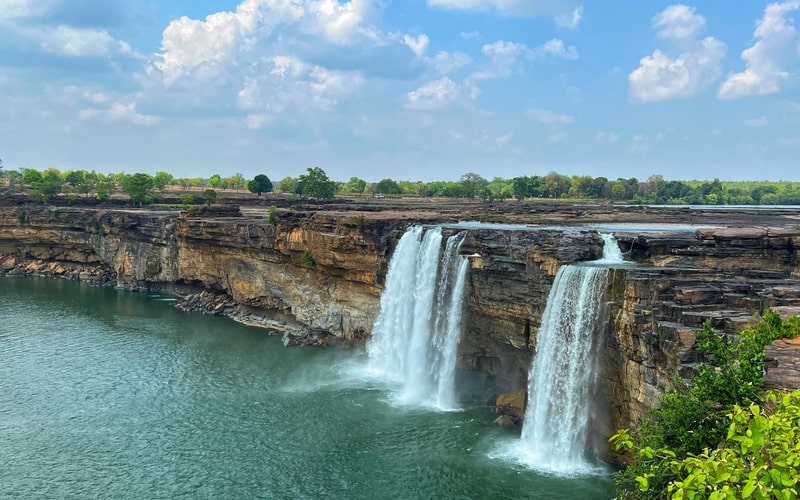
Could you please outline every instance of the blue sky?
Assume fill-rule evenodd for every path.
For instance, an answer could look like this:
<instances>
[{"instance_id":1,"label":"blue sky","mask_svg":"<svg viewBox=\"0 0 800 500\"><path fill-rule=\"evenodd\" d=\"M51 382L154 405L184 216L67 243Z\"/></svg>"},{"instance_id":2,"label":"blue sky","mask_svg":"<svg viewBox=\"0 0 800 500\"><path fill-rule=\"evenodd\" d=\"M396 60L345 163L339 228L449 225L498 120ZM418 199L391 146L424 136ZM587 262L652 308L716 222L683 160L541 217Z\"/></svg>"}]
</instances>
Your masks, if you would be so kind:
<instances>
[{"instance_id":1,"label":"blue sky","mask_svg":"<svg viewBox=\"0 0 800 500\"><path fill-rule=\"evenodd\" d=\"M558 173L645 179L655 173L670 179L800 179L800 36L796 27L800 14L800 0L779 2L703 0L685 4L634 0L412 0L406 2L383 0L0 0L0 155L6 169L23 167L138 172L170 171L178 177L265 173L272 179L299 175L312 166L320 166L334 179L454 180L471 171L489 178Z\"/></svg>"}]
</instances>

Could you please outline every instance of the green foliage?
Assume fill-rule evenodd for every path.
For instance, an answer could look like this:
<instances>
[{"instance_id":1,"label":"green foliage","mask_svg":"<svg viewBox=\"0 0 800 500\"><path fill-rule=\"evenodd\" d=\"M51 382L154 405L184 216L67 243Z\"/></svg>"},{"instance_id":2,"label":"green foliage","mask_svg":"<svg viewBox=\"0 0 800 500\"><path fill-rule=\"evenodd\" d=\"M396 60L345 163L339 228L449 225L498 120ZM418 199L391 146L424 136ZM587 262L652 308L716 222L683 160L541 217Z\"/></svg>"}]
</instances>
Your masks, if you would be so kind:
<instances>
[{"instance_id":1,"label":"green foliage","mask_svg":"<svg viewBox=\"0 0 800 500\"><path fill-rule=\"evenodd\" d=\"M800 318L794 317L782 321L777 313L768 309L758 324L741 332L734 340L714 331L708 321L698 333L697 346L707 359L690 385L682 384L662 397L660 407L652 410L650 417L632 434L627 430L620 431L609 440L616 448L633 453L633 464L616 474L619 499L649 499L664 498L667 491L677 498L706 498L710 496L693 489L712 487L709 477L699 478L701 474L715 474L714 486L715 498L740 498L745 496L744 483L739 490L721 479L748 481L758 476L748 475L755 469L736 466L732 453L745 453L742 443L752 446L763 441L755 440L750 421L762 426L764 417L754 414L752 408L762 401L764 359L763 348L777 339L794 337L800 334ZM750 417L743 417L741 408L750 408ZM749 494L755 494L752 486L748 486ZM754 496L754 498L770 498L770 496ZM800 453L800 446L794 452Z\"/></svg>"},{"instance_id":2,"label":"green foliage","mask_svg":"<svg viewBox=\"0 0 800 500\"><path fill-rule=\"evenodd\" d=\"M246 185L245 177L240 173L236 173L225 180L229 188L234 189L237 191Z\"/></svg>"},{"instance_id":3,"label":"green foliage","mask_svg":"<svg viewBox=\"0 0 800 500\"><path fill-rule=\"evenodd\" d=\"M374 189L375 194L394 195L399 195L403 193L403 190L397 182L389 178L385 178L375 184Z\"/></svg>"},{"instance_id":4,"label":"green foliage","mask_svg":"<svg viewBox=\"0 0 800 500\"><path fill-rule=\"evenodd\" d=\"M276 216L277 207L273 205L269 207L268 212L268 221L271 225L275 225L277 221L277 214Z\"/></svg>"},{"instance_id":5,"label":"green foliage","mask_svg":"<svg viewBox=\"0 0 800 500\"><path fill-rule=\"evenodd\" d=\"M153 181L154 187L160 191L163 191L173 180L173 176L167 172L157 171L153 177Z\"/></svg>"},{"instance_id":6,"label":"green foliage","mask_svg":"<svg viewBox=\"0 0 800 500\"><path fill-rule=\"evenodd\" d=\"M363 193L366 187L366 181L357 177L351 177L349 181L346 184L346 188L349 192L358 194Z\"/></svg>"},{"instance_id":7,"label":"green foliage","mask_svg":"<svg viewBox=\"0 0 800 500\"><path fill-rule=\"evenodd\" d=\"M131 175L125 175L120 181L120 186L129 196L132 203L142 205L151 202L151 198L152 192L155 186L153 177L144 173L136 173Z\"/></svg>"},{"instance_id":8,"label":"green foliage","mask_svg":"<svg viewBox=\"0 0 800 500\"><path fill-rule=\"evenodd\" d=\"M351 218L351 222L356 226L359 232L362 232L363 230L364 225L365 221L365 217L362 213L358 215L354 216Z\"/></svg>"},{"instance_id":9,"label":"green foliage","mask_svg":"<svg viewBox=\"0 0 800 500\"><path fill-rule=\"evenodd\" d=\"M484 189L486 189L489 183L486 179L479 175L474 173L467 173L462 175L459 181L462 196L466 198L473 198L483 194Z\"/></svg>"},{"instance_id":10,"label":"green foliage","mask_svg":"<svg viewBox=\"0 0 800 500\"><path fill-rule=\"evenodd\" d=\"M335 194L336 187L336 183L330 180L324 170L318 167L308 168L306 174L299 176L297 188L302 195L320 199L333 199Z\"/></svg>"},{"instance_id":11,"label":"green foliage","mask_svg":"<svg viewBox=\"0 0 800 500\"><path fill-rule=\"evenodd\" d=\"M262 174L258 174L247 185L249 192L257 193L259 197L263 193L272 191L273 187L272 183L266 175Z\"/></svg>"},{"instance_id":12,"label":"green foliage","mask_svg":"<svg viewBox=\"0 0 800 500\"><path fill-rule=\"evenodd\" d=\"M212 189L205 189L202 194L204 200L207 205L210 205L216 202L218 198L218 194L216 190Z\"/></svg>"},{"instance_id":13,"label":"green foliage","mask_svg":"<svg viewBox=\"0 0 800 500\"><path fill-rule=\"evenodd\" d=\"M195 193L182 194L180 198L182 204L187 205L201 205L206 203L206 199L203 194Z\"/></svg>"},{"instance_id":14,"label":"green foliage","mask_svg":"<svg viewBox=\"0 0 800 500\"><path fill-rule=\"evenodd\" d=\"M762 499L774 498L793 499L798 498L800 490L800 397L800 390L780 396L771 392L765 400L768 405L778 405L772 412L755 404L744 407L736 405L726 418L730 423L724 445L711 451L707 449L697 456L689 456L681 460L674 459L667 462L666 467L683 479L670 482L668 492L673 499L708 498L729 499L747 498Z\"/></svg>"},{"instance_id":15,"label":"green foliage","mask_svg":"<svg viewBox=\"0 0 800 500\"><path fill-rule=\"evenodd\" d=\"M27 211L19 211L17 214L18 222L20 226L21 226L25 225L29 220Z\"/></svg>"},{"instance_id":16,"label":"green foliage","mask_svg":"<svg viewBox=\"0 0 800 500\"><path fill-rule=\"evenodd\" d=\"M312 268L315 266L315 262L313 258L308 250L304 251L304 252L301 257L301 265L306 268Z\"/></svg>"}]
</instances>

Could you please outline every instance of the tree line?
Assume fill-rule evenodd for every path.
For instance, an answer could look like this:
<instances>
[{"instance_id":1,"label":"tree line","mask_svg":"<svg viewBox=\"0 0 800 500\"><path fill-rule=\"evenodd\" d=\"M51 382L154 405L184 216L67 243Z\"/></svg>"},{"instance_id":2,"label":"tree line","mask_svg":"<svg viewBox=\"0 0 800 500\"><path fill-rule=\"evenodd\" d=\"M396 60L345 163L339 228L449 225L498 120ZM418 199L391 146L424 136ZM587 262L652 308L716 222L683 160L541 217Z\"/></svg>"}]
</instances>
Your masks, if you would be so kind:
<instances>
[{"instance_id":1,"label":"tree line","mask_svg":"<svg viewBox=\"0 0 800 500\"><path fill-rule=\"evenodd\" d=\"M179 178L161 170L153 175L142 173L115 173L107 174L83 170L60 171L54 167L41 171L29 168L4 172L0 163L0 193L24 191L35 199L47 200L57 195L95 197L103 201L116 192L126 193L134 203L142 204L157 201L161 193L168 189L186 191L193 202L211 202L216 199L216 190L224 189L240 191L245 189L260 196L271 191L320 199L331 199L337 196L420 197L481 199L486 201L540 199L607 200L626 203L712 205L800 205L800 182L776 181L694 181L666 180L660 175L653 175L642 181L634 177L611 179L586 175L567 176L552 171L544 175L520 176L512 178L495 177L489 180L476 173L466 173L456 181L423 182L385 178L373 184L355 176L343 182L332 181L323 169L315 167L296 177L288 176L274 183L265 173L248 180L240 172L226 177L216 173L207 178Z\"/></svg>"}]
</instances>

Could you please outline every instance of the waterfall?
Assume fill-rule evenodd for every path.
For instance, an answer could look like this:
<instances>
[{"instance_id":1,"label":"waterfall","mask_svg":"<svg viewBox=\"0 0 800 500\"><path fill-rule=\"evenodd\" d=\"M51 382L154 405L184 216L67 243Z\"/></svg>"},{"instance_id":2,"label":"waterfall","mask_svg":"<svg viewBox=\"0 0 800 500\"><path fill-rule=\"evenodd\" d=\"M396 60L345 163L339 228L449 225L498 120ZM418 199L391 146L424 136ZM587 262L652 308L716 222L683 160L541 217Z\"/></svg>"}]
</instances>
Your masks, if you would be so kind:
<instances>
[{"instance_id":1,"label":"waterfall","mask_svg":"<svg viewBox=\"0 0 800 500\"><path fill-rule=\"evenodd\" d=\"M373 328L373 335L367 346L371 369L401 384L398 399L404 403L433 405L441 409L453 409L455 405L454 381L457 347L460 337L463 295L468 265L467 258L457 255L465 235L459 234L448 238L443 252L441 245L443 237L441 228L437 227L424 231L422 227L416 225L402 236L390 261L384 290L381 296L380 312Z\"/></svg>"},{"instance_id":2,"label":"waterfall","mask_svg":"<svg viewBox=\"0 0 800 500\"><path fill-rule=\"evenodd\" d=\"M546 304L538 334L536 353L529 373L528 400L522 430L522 450L526 462L537 468L567 473L591 468L587 455L589 436L589 420L593 398L590 392L596 372L596 333L603 320L600 316L603 308L603 298L607 285L608 265L623 263L623 258L620 249L611 235L602 235L604 240L603 256L600 260L584 264L562 266L557 273Z\"/></svg>"}]
</instances>

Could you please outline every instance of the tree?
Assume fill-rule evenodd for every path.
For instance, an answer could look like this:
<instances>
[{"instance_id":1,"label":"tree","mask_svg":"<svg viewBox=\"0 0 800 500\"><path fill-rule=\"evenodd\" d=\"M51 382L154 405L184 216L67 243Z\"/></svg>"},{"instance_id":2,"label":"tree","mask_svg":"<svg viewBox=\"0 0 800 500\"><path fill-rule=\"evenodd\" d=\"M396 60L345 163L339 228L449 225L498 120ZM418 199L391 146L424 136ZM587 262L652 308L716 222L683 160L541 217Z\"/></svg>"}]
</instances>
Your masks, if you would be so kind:
<instances>
[{"instance_id":1,"label":"tree","mask_svg":"<svg viewBox=\"0 0 800 500\"><path fill-rule=\"evenodd\" d=\"M324 170L318 167L307 168L307 173L299 176L298 183L298 188L303 195L319 199L333 199L335 194L336 183L330 180Z\"/></svg>"},{"instance_id":2,"label":"tree","mask_svg":"<svg viewBox=\"0 0 800 500\"><path fill-rule=\"evenodd\" d=\"M614 183L611 190L612 198L616 200L620 200L625 199L626 195L626 190L624 185L619 183Z\"/></svg>"},{"instance_id":3,"label":"tree","mask_svg":"<svg viewBox=\"0 0 800 500\"><path fill-rule=\"evenodd\" d=\"M473 198L482 194L483 190L487 187L489 183L486 179L479 175L474 173L467 173L462 175L459 181L461 194L467 198Z\"/></svg>"},{"instance_id":4,"label":"tree","mask_svg":"<svg viewBox=\"0 0 800 500\"><path fill-rule=\"evenodd\" d=\"M97 174L97 179L95 185L96 190L97 194L97 198L102 201L107 200L114 191L116 187L114 180L109 176L107 176L101 173L102 174Z\"/></svg>"},{"instance_id":5,"label":"tree","mask_svg":"<svg viewBox=\"0 0 800 500\"><path fill-rule=\"evenodd\" d=\"M160 191L163 191L173 180L173 176L167 172L159 171L155 173L153 179L154 183L154 187Z\"/></svg>"},{"instance_id":6,"label":"tree","mask_svg":"<svg viewBox=\"0 0 800 500\"><path fill-rule=\"evenodd\" d=\"M393 195L397 195L402 194L403 190L402 189L397 182L389 178L385 178L375 184L374 188L375 194Z\"/></svg>"},{"instance_id":7,"label":"tree","mask_svg":"<svg viewBox=\"0 0 800 500\"><path fill-rule=\"evenodd\" d=\"M284 193L301 194L298 190L298 182L296 178L290 176L282 179L278 184L278 191Z\"/></svg>"},{"instance_id":8,"label":"tree","mask_svg":"<svg viewBox=\"0 0 800 500\"><path fill-rule=\"evenodd\" d=\"M144 173L136 173L131 175L127 175L123 177L120 183L121 189L128 194L132 203L141 205L149 202L152 191L154 187L154 181L152 176Z\"/></svg>"},{"instance_id":9,"label":"tree","mask_svg":"<svg viewBox=\"0 0 800 500\"><path fill-rule=\"evenodd\" d=\"M273 186L271 181L266 175L262 174L257 174L248 184L248 190L253 193L257 193L259 197L264 193L272 191Z\"/></svg>"},{"instance_id":10,"label":"tree","mask_svg":"<svg viewBox=\"0 0 800 500\"><path fill-rule=\"evenodd\" d=\"M234 175L226 179L226 181L229 187L236 190L238 192L241 188L245 186L246 182L244 176L240 173L235 173Z\"/></svg>"},{"instance_id":11,"label":"tree","mask_svg":"<svg viewBox=\"0 0 800 500\"><path fill-rule=\"evenodd\" d=\"M346 187L349 192L354 193L363 193L366 187L366 181L357 177L351 177L349 181L346 183Z\"/></svg>"},{"instance_id":12,"label":"tree","mask_svg":"<svg viewBox=\"0 0 800 500\"><path fill-rule=\"evenodd\" d=\"M222 177L218 174L214 174L209 178L208 183L211 187L216 189L222 187L223 185L223 181ZM271 186L270 189L271 191Z\"/></svg>"},{"instance_id":13,"label":"tree","mask_svg":"<svg viewBox=\"0 0 800 500\"><path fill-rule=\"evenodd\" d=\"M210 205L216 202L218 197L217 191L213 189L205 189L202 196L205 200L207 205Z\"/></svg>"},{"instance_id":14,"label":"tree","mask_svg":"<svg viewBox=\"0 0 800 500\"><path fill-rule=\"evenodd\" d=\"M23 184L31 187L43 181L43 176L41 172L35 169L29 168L24 168L22 174L22 182Z\"/></svg>"}]
</instances>

